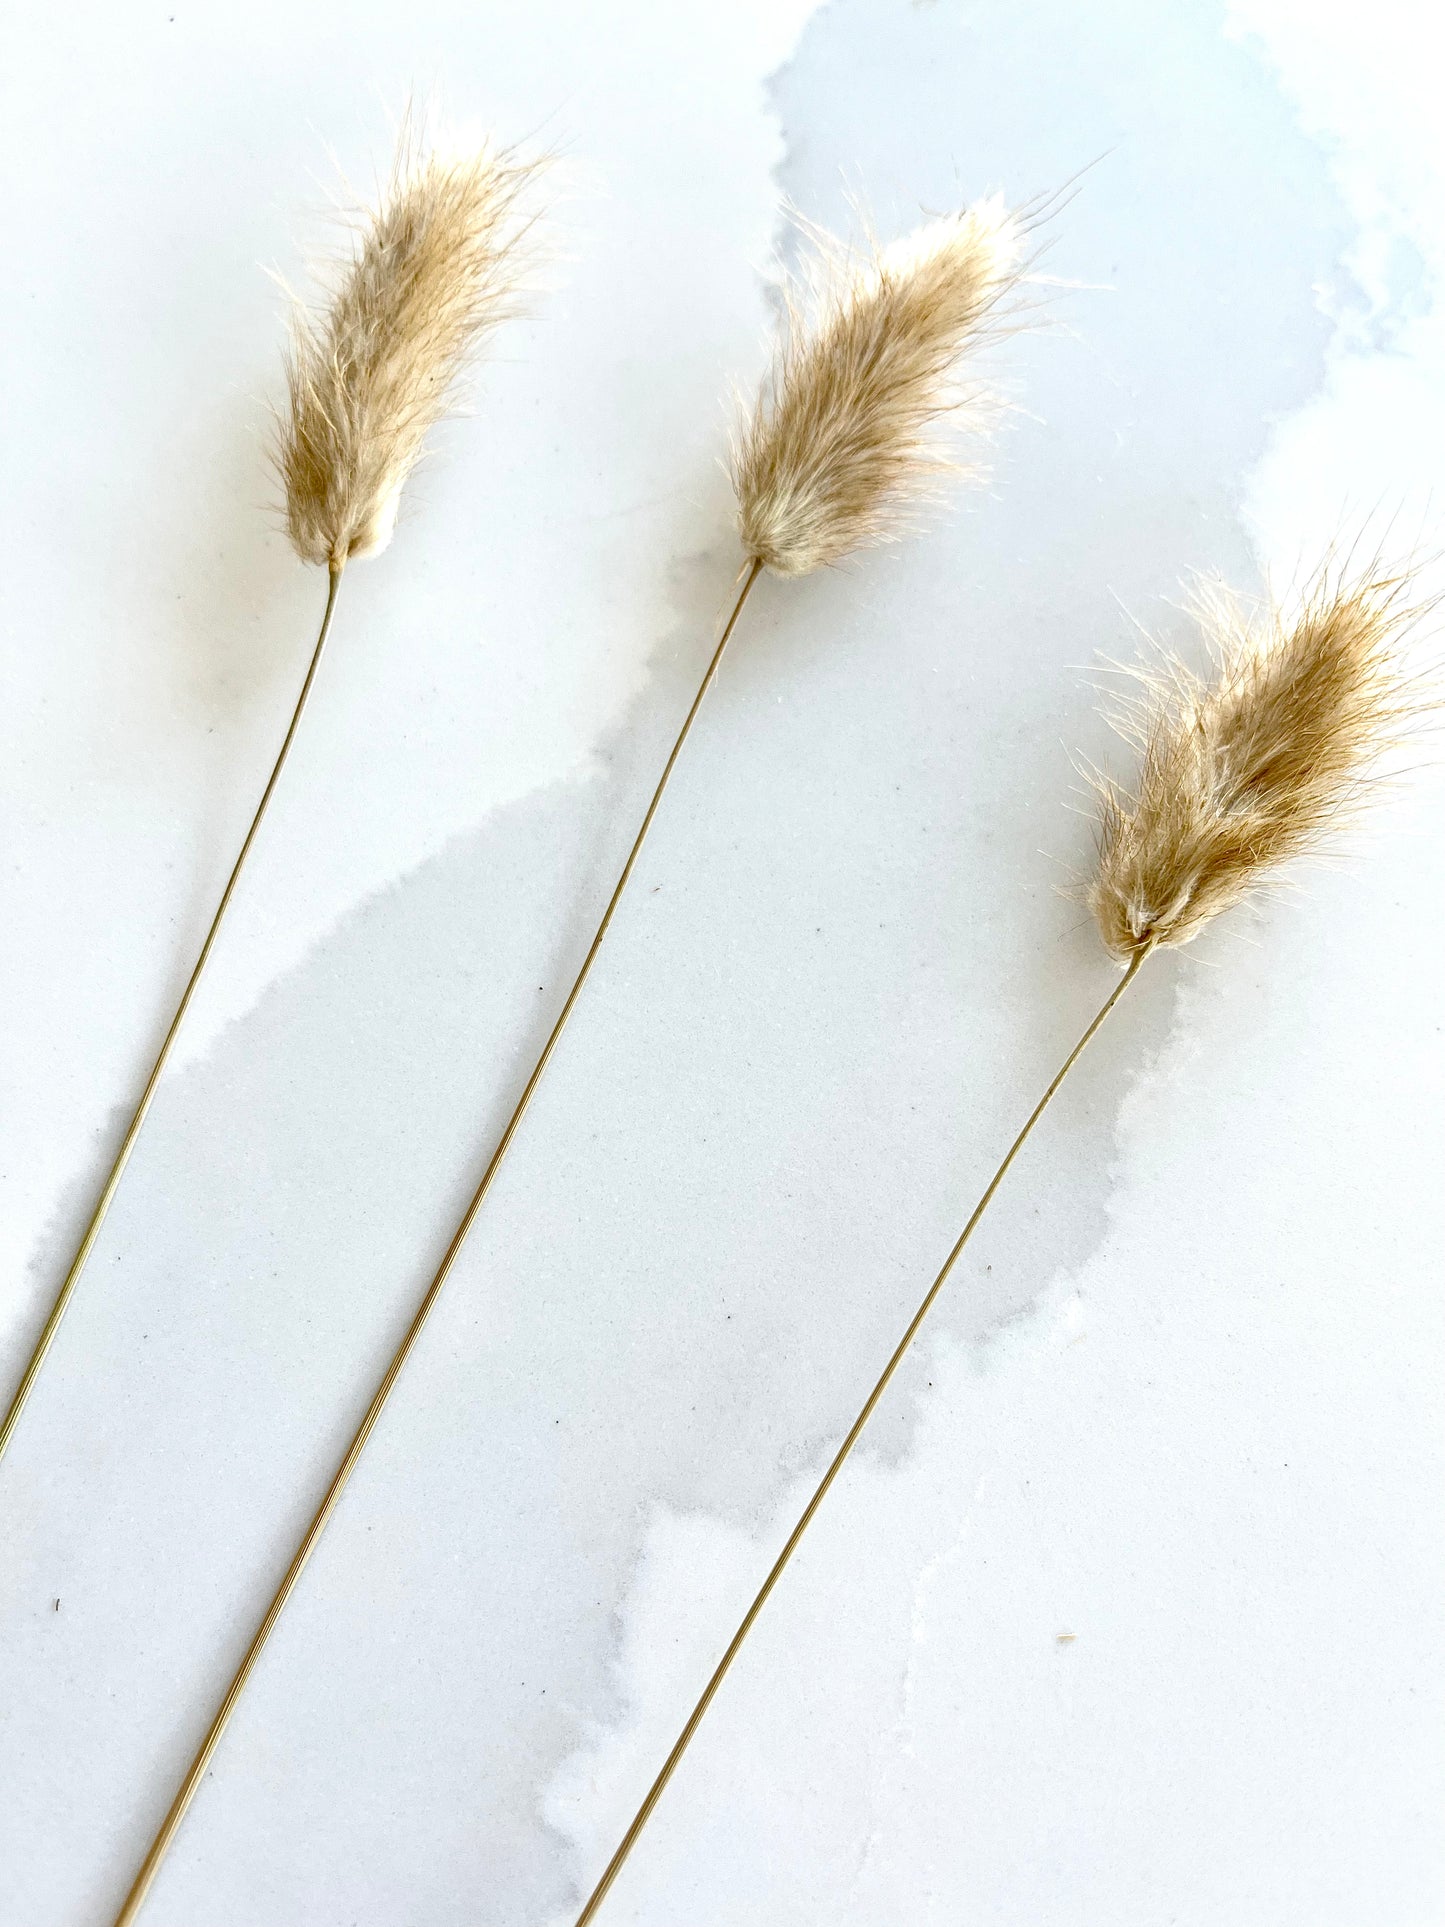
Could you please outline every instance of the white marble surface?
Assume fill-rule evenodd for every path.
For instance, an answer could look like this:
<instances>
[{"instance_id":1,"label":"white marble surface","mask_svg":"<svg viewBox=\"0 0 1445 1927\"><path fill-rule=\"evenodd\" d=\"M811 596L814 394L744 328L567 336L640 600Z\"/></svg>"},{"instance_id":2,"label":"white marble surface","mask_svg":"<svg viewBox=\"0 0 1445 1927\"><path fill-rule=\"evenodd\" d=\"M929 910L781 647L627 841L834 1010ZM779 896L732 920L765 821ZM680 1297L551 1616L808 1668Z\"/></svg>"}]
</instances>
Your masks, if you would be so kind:
<instances>
[{"instance_id":1,"label":"white marble surface","mask_svg":"<svg viewBox=\"0 0 1445 1927\"><path fill-rule=\"evenodd\" d=\"M986 187L1032 197L1096 162L1052 232L1053 325L998 356L1017 411L984 489L919 540L818 582L762 588L592 984L461 1267L204 1786L145 1915L157 1927L564 1927L997 1151L1110 979L1091 932L1056 886L1088 858L1069 753L1105 753L1086 665L1130 650L1133 620L1181 639L1180 576L1212 567L1251 587L1370 512L1433 539L1445 465L1445 147L1436 125L1441 30L1424 4L837 0L694 10L635 1L81 4L12 23L1 117L12 281L5 441L0 1359L8 1384L50 1298L223 879L293 695L323 591L278 535L263 450L280 330L265 264L297 276L337 159L366 181L405 87L438 85L455 115L562 152L550 282L415 485L393 550L353 577L314 710L207 989L0 1483L0 1924L67 1927L107 1922L467 1193L584 946L704 653L736 562L720 455L729 389L763 366L780 195L832 223L861 190L885 234ZM614 1922L1428 1927L1445 1916L1442 1470L1445 782L1426 767L1356 849L1144 978L1029 1151L607 1906Z\"/></svg>"}]
</instances>

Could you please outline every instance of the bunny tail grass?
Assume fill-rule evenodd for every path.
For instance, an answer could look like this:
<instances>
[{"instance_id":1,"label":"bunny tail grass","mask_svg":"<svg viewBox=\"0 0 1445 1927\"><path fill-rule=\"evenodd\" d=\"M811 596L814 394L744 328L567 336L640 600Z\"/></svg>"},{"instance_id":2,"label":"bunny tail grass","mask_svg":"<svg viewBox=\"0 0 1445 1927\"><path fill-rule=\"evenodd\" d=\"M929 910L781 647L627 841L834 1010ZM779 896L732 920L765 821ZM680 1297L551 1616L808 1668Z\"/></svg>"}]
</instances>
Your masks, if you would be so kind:
<instances>
[{"instance_id":1,"label":"bunny tail grass","mask_svg":"<svg viewBox=\"0 0 1445 1927\"><path fill-rule=\"evenodd\" d=\"M380 551L390 540L403 487L422 452L428 433L447 409L469 357L499 323L515 312L528 223L518 204L537 166L511 150L489 148L457 157L422 151L409 115L403 125L389 188L380 207L365 216L353 255L334 275L330 300L319 313L293 305L288 407L279 423L275 460L283 483L287 532L302 561L333 566Z\"/></svg>"},{"instance_id":2,"label":"bunny tail grass","mask_svg":"<svg viewBox=\"0 0 1445 1927\"><path fill-rule=\"evenodd\" d=\"M863 546L890 540L907 524L907 512L954 464L932 436L935 423L950 412L979 421L988 413L986 397L962 378L962 364L998 320L999 305L1020 280L1023 228L998 199L988 199L884 248L858 252L810 228L817 250L811 292L788 292L785 338L755 409L733 450L731 467L745 552L779 575L804 575Z\"/></svg>"},{"instance_id":3,"label":"bunny tail grass","mask_svg":"<svg viewBox=\"0 0 1445 1927\"><path fill-rule=\"evenodd\" d=\"M1205 596L1200 608L1216 662L1216 678L1207 685L1175 661L1145 676L1145 694L1116 720L1144 758L1139 783L1131 796L1096 778L1100 809L1097 868L1089 895L1103 943L1125 969L1010 1147L801 1514L574 1926L588 1927L656 1807L747 1637L1022 1147L1072 1068L1154 950L1190 940L1213 916L1238 901L1286 859L1314 848L1330 827L1362 801L1379 760L1409 723L1430 708L1404 674L1400 644L1424 609L1411 601L1413 570L1388 571L1377 563L1352 581L1327 565L1309 582L1297 613L1247 624L1227 591Z\"/></svg>"},{"instance_id":4,"label":"bunny tail grass","mask_svg":"<svg viewBox=\"0 0 1445 1927\"><path fill-rule=\"evenodd\" d=\"M976 1228L1016 1158L1075 1063L1107 1019L1140 968L1146 953L1137 954L1074 1046L1005 1155L878 1378L741 1621L658 1774L608 1864L576 1920L575 1927L587 1927L597 1913L652 1814L747 1637L912 1344Z\"/></svg>"},{"instance_id":5,"label":"bunny tail grass","mask_svg":"<svg viewBox=\"0 0 1445 1927\"><path fill-rule=\"evenodd\" d=\"M1280 865L1317 847L1325 835L1369 801L1380 760L1424 709L1402 667L1399 643L1423 611L1411 598L1412 572L1375 563L1352 580L1327 564L1307 583L1297 609L1288 618L1277 607L1252 620L1229 590L1210 586L1196 593L1195 605L1216 670L1208 683L1168 655L1134 672L1140 693L1117 704L1112 717L1118 732L1140 752L1140 770L1132 792L1103 777L1092 778L1098 802L1098 856L1088 901L1107 949L1121 962L1152 946L1187 944L1216 916L1262 885Z\"/></svg>"},{"instance_id":6,"label":"bunny tail grass","mask_svg":"<svg viewBox=\"0 0 1445 1927\"><path fill-rule=\"evenodd\" d=\"M337 279L328 308L318 315L295 306L288 372L288 407L279 425L275 458L284 488L287 532L299 557L330 572L325 618L289 729L197 960L103 1191L0 1429L2 1458L110 1208L293 743L326 643L346 560L375 553L390 539L403 486L455 388L468 355L513 306L526 223L516 203L535 166L502 149L450 160L422 152L409 115L403 125L390 186L381 208L367 218L359 245Z\"/></svg>"},{"instance_id":7,"label":"bunny tail grass","mask_svg":"<svg viewBox=\"0 0 1445 1927\"><path fill-rule=\"evenodd\" d=\"M331 628L340 582L340 569L331 570L326 605L318 637L284 741L223 892L195 964L103 1188L67 1274L41 1332L0 1429L0 1460L6 1451L111 1206L195 994L204 973L243 870L289 756L303 714L307 706Z\"/></svg>"},{"instance_id":8,"label":"bunny tail grass","mask_svg":"<svg viewBox=\"0 0 1445 1927\"><path fill-rule=\"evenodd\" d=\"M755 561L745 565L732 608L668 758L629 853L579 971L472 1198L400 1344L286 1572L157 1833L114 1927L131 1927L209 1767L230 1718L276 1624L320 1540L475 1222L583 989L636 864L681 753L721 665L723 656L762 566Z\"/></svg>"}]
</instances>

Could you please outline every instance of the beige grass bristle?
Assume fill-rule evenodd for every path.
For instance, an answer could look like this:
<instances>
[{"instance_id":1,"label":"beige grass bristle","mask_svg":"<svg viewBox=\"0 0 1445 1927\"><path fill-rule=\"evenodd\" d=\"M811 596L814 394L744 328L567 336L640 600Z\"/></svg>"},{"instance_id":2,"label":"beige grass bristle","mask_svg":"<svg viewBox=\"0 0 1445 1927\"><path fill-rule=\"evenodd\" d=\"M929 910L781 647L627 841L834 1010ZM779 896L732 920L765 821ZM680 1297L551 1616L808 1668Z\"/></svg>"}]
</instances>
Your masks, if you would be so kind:
<instances>
[{"instance_id":1,"label":"beige grass bristle","mask_svg":"<svg viewBox=\"0 0 1445 1927\"><path fill-rule=\"evenodd\" d=\"M1139 672L1144 692L1114 715L1116 726L1141 752L1140 774L1131 794L1105 778L1094 778L1098 801L1098 856L1088 901L1107 949L1125 962L1159 945L1183 945L1287 861L1314 848L1322 835L1367 798L1382 755L1423 708L1404 669L1400 644L1421 610L1410 598L1410 571L1390 573L1377 565L1350 581L1328 567L1311 580L1297 611L1287 618L1277 609L1251 622L1227 591L1201 596L1198 610L1214 657L1215 674L1206 682L1175 659Z\"/></svg>"},{"instance_id":2,"label":"beige grass bristle","mask_svg":"<svg viewBox=\"0 0 1445 1927\"><path fill-rule=\"evenodd\" d=\"M329 299L319 311L295 304L288 370L288 406L279 424L277 462L284 487L287 532L303 561L338 568L351 558L375 554L390 541L403 488L431 429L450 404L467 359L493 327L515 310L526 223L518 199L537 166L510 150L492 148L454 157L423 149L409 122L402 129L390 182L379 207L365 214L351 256L340 264Z\"/></svg>"},{"instance_id":3,"label":"beige grass bristle","mask_svg":"<svg viewBox=\"0 0 1445 1927\"><path fill-rule=\"evenodd\" d=\"M800 576L899 533L909 505L925 495L942 472L959 467L932 435L939 418L963 409L982 420L988 398L963 378L961 364L998 315L1000 302L1018 284L1023 260L1023 228L999 200L992 197L883 249L860 253L815 232L818 256L811 295L795 287L788 292L785 334L769 378L731 456L742 542L748 555L782 576Z\"/></svg>"}]
</instances>

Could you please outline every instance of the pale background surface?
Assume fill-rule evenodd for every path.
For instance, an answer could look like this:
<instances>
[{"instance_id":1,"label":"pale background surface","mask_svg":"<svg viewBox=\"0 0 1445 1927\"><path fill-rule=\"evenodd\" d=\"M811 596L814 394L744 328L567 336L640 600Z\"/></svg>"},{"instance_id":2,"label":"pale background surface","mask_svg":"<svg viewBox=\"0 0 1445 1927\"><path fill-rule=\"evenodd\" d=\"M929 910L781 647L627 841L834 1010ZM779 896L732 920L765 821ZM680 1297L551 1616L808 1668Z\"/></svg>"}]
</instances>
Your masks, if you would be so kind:
<instances>
[{"instance_id":1,"label":"pale background surface","mask_svg":"<svg viewBox=\"0 0 1445 1927\"><path fill-rule=\"evenodd\" d=\"M859 189L885 236L986 187L1029 198L1098 161L1053 229L1054 325L997 357L1019 411L981 491L921 539L821 581L762 587L582 1007L463 1263L206 1783L145 1916L159 1927L565 1927L846 1419L1016 1123L1111 978L1061 881L1088 861L1069 753L1108 753L1083 672L1145 625L1181 639L1180 576L1203 567L1254 587L1374 509L1414 537L1445 477L1445 179L1434 8L986 1L762 0L730 9L432 0L149 7L89 2L12 24L3 107L13 346L5 405L4 1086L0 1128L0 1356L9 1390L193 956L291 703L324 591L278 535L263 450L281 329L263 263L296 278L337 160L367 183L407 84L440 84L455 116L553 142L567 159L552 290L500 345L470 420L446 430L387 556L354 572L315 706L197 1015L0 1481L0 1924L55 1927L107 1922L471 1186L575 966L702 661L733 571L722 398L763 366L780 194L836 224ZM1353 859L1151 970L1035 1141L607 1907L616 1923L1008 1923L1010 1927L1434 1927L1445 1915L1442 1467L1445 791L1437 768L1392 803Z\"/></svg>"}]
</instances>

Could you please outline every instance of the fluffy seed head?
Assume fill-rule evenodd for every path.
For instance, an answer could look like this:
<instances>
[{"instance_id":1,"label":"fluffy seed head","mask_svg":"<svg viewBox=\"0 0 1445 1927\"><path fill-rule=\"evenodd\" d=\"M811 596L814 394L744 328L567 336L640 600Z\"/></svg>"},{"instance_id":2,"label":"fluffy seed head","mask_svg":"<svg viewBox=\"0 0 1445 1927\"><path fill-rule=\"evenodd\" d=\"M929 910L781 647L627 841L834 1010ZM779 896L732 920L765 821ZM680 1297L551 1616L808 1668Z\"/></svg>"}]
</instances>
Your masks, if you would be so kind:
<instances>
[{"instance_id":1,"label":"fluffy seed head","mask_svg":"<svg viewBox=\"0 0 1445 1927\"><path fill-rule=\"evenodd\" d=\"M498 322L514 311L525 223L517 201L535 167L512 152L490 148L456 158L423 150L408 121L402 130L392 176L380 206L362 216L349 258L338 264L328 300L318 311L294 304L288 372L289 404L279 424L276 461L284 487L287 533L303 561L338 568L349 558L377 553L391 539L401 492L429 433L451 400L467 357Z\"/></svg>"},{"instance_id":2,"label":"fluffy seed head","mask_svg":"<svg viewBox=\"0 0 1445 1927\"><path fill-rule=\"evenodd\" d=\"M804 575L864 545L891 539L899 532L906 504L924 494L940 472L956 466L930 437L939 416L986 400L962 378L960 364L997 315L1001 299L1019 283L1023 252L1022 229L998 199L988 199L888 247L862 255L814 231L818 254L811 295L789 290L785 336L762 394L731 455L741 537L747 553L781 575Z\"/></svg>"},{"instance_id":3,"label":"fluffy seed head","mask_svg":"<svg viewBox=\"0 0 1445 1927\"><path fill-rule=\"evenodd\" d=\"M1322 834L1368 797L1370 777L1407 722L1423 709L1403 671L1400 643L1421 610L1409 602L1410 576L1373 567L1352 582L1324 569L1309 584L1297 613L1287 620L1277 609L1252 623L1225 591L1203 595L1198 609L1216 663L1213 679L1203 681L1175 659L1138 673L1145 687L1111 719L1142 756L1132 794L1098 777L1098 856L1088 900L1106 947L1125 962L1156 946L1185 944L1282 863L1316 846Z\"/></svg>"}]
</instances>

